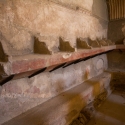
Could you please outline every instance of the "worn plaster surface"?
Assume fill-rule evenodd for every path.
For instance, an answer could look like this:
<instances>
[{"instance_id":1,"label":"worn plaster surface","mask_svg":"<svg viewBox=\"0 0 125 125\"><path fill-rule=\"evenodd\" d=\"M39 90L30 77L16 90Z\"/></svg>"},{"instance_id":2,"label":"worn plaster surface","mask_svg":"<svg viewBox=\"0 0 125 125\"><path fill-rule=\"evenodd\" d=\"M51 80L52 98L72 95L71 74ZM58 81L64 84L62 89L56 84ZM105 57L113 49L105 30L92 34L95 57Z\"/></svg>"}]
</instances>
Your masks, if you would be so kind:
<instances>
[{"instance_id":1,"label":"worn plaster surface","mask_svg":"<svg viewBox=\"0 0 125 125\"><path fill-rule=\"evenodd\" d=\"M64 68L60 68L52 72L45 72L37 75L29 79L30 78L24 78L11 81L6 84L2 86L1 97L15 97L22 96L35 98L33 97L39 97L46 98L51 97L54 95L50 93L52 89L56 95L68 89L81 83L86 80L96 76L100 74L105 70L107 69L107 56L104 54L102 54L102 55L94 57L94 58L86 60L76 64L73 64L69 66Z\"/></svg>"},{"instance_id":2,"label":"worn plaster surface","mask_svg":"<svg viewBox=\"0 0 125 125\"><path fill-rule=\"evenodd\" d=\"M75 64L73 64L65 68L60 68L50 73L51 72L45 72L35 76L29 79L30 78L26 78L15 80L13 80L7 83L0 88L0 102L1 116L0 116L1 120L0 121L3 122L8 120L22 113L31 108L36 106L41 103L45 102L45 101L62 93L63 92L67 91L72 88L78 85L87 80L97 76L103 73L107 68L107 58L105 54L98 56L88 60ZM12 101L9 100L13 99L12 100ZM20 110L20 112L17 111ZM94 91L97 92L99 91Z\"/></svg>"},{"instance_id":3,"label":"worn plaster surface","mask_svg":"<svg viewBox=\"0 0 125 125\"><path fill-rule=\"evenodd\" d=\"M4 46L8 46L6 51L8 55L19 55L31 53L33 52L33 37L36 36L42 41L45 41L49 48L54 51L58 51L57 46L58 48L59 40L59 36L61 36L67 38L74 47L76 43L76 37L89 37L93 39L97 38L97 37L101 38L107 36L107 21L106 9L107 11L106 5L103 0L102 2L98 2L91 0L77 1L73 0L69 1L62 0L64 1L56 0L52 1L42 0L20 0L16 1L12 0L7 0L5 1L1 0L0 3L0 41L6 45ZM97 10L97 6L100 9L104 3L103 7L105 11L100 14L100 10ZM72 9L71 5L76 7L78 7L76 6L84 8L82 10ZM65 6L62 6L61 2L65 4ZM92 12L94 12L94 16L93 14Z\"/></svg>"}]
</instances>

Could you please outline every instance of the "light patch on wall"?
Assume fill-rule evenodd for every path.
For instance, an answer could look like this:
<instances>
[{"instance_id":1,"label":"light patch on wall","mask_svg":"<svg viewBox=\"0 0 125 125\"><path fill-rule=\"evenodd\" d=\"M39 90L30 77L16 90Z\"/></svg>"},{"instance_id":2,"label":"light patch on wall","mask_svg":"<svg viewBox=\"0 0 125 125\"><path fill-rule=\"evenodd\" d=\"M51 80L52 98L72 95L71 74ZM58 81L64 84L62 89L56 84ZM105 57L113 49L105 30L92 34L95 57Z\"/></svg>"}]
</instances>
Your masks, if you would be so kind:
<instances>
[{"instance_id":1,"label":"light patch on wall","mask_svg":"<svg viewBox=\"0 0 125 125\"><path fill-rule=\"evenodd\" d=\"M97 70L99 70L103 68L104 66L103 67L104 63L103 59L99 59L97 62L96 66Z\"/></svg>"}]
</instances>

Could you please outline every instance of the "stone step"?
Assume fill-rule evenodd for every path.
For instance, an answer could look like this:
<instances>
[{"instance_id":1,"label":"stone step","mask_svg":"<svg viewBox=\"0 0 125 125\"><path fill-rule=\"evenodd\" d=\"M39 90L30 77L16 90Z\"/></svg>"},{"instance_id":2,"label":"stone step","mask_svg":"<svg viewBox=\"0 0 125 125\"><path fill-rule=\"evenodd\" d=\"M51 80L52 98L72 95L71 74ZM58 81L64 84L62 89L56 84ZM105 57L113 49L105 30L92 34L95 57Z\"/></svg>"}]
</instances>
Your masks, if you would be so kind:
<instances>
[{"instance_id":1,"label":"stone step","mask_svg":"<svg viewBox=\"0 0 125 125\"><path fill-rule=\"evenodd\" d=\"M104 72L104 73L85 82L57 96L38 106L34 108L33 108L26 112L3 124L4 125L30 125L28 124L33 125L67 125L71 123L73 119L75 119L78 115L82 108L94 100L94 98L100 94L102 92L109 87L110 80L111 78L111 74L109 73Z\"/></svg>"}]
</instances>

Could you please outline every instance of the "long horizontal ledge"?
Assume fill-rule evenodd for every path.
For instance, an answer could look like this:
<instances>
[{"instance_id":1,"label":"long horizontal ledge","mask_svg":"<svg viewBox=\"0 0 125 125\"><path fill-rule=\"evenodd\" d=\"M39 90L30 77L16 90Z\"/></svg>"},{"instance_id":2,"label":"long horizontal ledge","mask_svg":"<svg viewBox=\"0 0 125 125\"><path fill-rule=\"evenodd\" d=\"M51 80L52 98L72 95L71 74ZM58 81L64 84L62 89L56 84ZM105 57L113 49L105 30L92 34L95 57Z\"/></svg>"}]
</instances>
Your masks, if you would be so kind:
<instances>
[{"instance_id":1,"label":"long horizontal ledge","mask_svg":"<svg viewBox=\"0 0 125 125\"><path fill-rule=\"evenodd\" d=\"M78 49L78 51L69 53L63 52L59 52L52 55L48 55L32 54L20 56L17 56L9 57L9 59L7 63L2 63L1 61L0 70L0 85L2 85L13 79L17 79L21 78L28 77L30 78L35 76L36 75L45 71L49 71L51 72L61 67L65 67L64 68L68 66L79 62L100 54L108 52L112 50L117 50L122 49L120 50L125 50L125 45L113 45L111 46L107 46L98 48L86 49Z\"/></svg>"},{"instance_id":2,"label":"long horizontal ledge","mask_svg":"<svg viewBox=\"0 0 125 125\"><path fill-rule=\"evenodd\" d=\"M109 46L98 48L89 49L83 50L78 50L77 52L67 53L62 52L56 53L52 55L42 55L42 56L38 54L32 54L20 56L12 57L10 57L8 62L4 64L3 63L3 67L5 74L9 75L8 76L10 75L22 73L34 70L40 69L51 66L61 64L67 62L68 62L82 58L84 58L95 55L106 52L112 50L116 49L117 48L116 45L111 45L113 46ZM119 46L118 49L120 48Z\"/></svg>"},{"instance_id":3,"label":"long horizontal ledge","mask_svg":"<svg viewBox=\"0 0 125 125\"><path fill-rule=\"evenodd\" d=\"M102 53L112 50L117 49L125 49L125 45L111 45L113 46L109 46L98 48L89 49L79 50L76 52L69 53L63 52L56 53L52 55L46 55L34 54L25 55L21 56L9 57L9 61L7 63L3 63L2 66L3 71L4 69L4 74L8 75L8 76L21 73L27 72L40 69L47 67L48 67L61 64L67 62L68 62L82 58L86 58L87 57L96 55Z\"/></svg>"}]
</instances>

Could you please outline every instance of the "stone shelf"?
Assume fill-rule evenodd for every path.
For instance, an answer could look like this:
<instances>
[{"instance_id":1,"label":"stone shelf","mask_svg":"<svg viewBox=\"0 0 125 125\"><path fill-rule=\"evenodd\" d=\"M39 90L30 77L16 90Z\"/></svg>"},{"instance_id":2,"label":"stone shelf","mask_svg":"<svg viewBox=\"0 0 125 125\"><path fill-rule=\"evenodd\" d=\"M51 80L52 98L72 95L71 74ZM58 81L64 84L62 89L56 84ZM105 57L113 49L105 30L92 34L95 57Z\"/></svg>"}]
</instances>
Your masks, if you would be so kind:
<instances>
[{"instance_id":1,"label":"stone shelf","mask_svg":"<svg viewBox=\"0 0 125 125\"><path fill-rule=\"evenodd\" d=\"M20 56L13 57L9 58L9 62L3 65L4 69L11 69L8 71L9 70L5 70L8 75L16 74L25 72L39 69L55 65L61 64L67 62L68 62L82 58L84 58L105 52L115 49L116 49L116 46L115 45L111 46L103 47L99 48L95 48L88 50L89 49L83 50L82 49L77 51L78 52L68 53L62 52L56 53L52 55L46 55L32 54Z\"/></svg>"},{"instance_id":2,"label":"stone shelf","mask_svg":"<svg viewBox=\"0 0 125 125\"><path fill-rule=\"evenodd\" d=\"M71 62L75 61L79 59L82 59L96 55L107 52L111 50L118 49L125 49L125 45L110 45L112 46L107 46L98 48L86 49L79 49L75 52L68 52L70 53L63 52L59 52L52 55L48 55L32 54L20 56L16 56L10 57L9 58L7 63L1 63L0 67L1 79L5 79L5 83L6 82L6 78L10 77L9 78L8 80L13 79L13 78L16 79L25 77L29 76L28 77L35 73L37 74L37 72L46 70L49 71L58 66L63 64L64 63ZM43 68L47 67L46 69ZM45 70L42 70L43 69Z\"/></svg>"}]
</instances>

